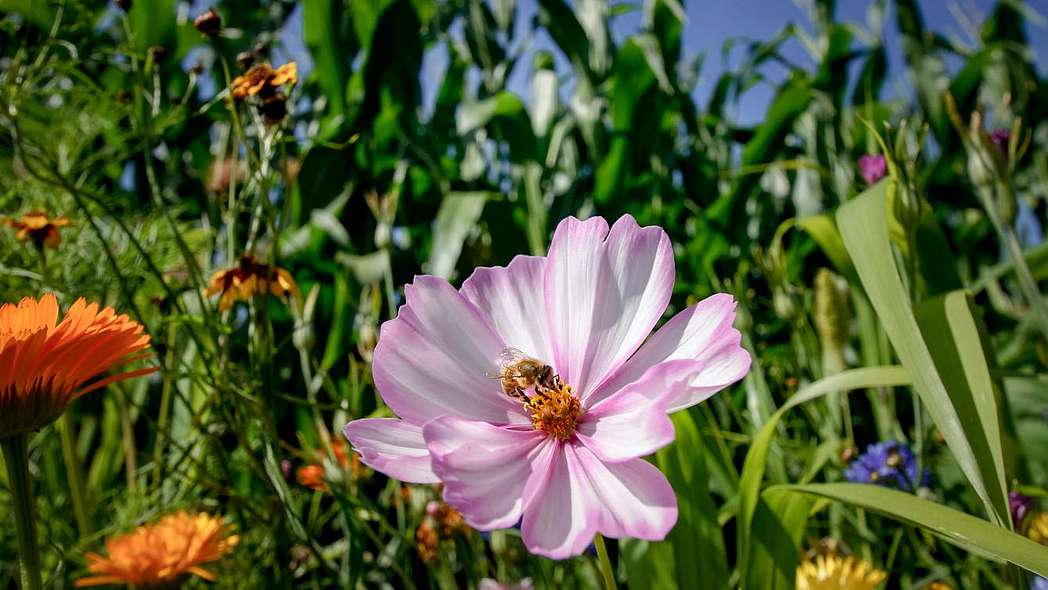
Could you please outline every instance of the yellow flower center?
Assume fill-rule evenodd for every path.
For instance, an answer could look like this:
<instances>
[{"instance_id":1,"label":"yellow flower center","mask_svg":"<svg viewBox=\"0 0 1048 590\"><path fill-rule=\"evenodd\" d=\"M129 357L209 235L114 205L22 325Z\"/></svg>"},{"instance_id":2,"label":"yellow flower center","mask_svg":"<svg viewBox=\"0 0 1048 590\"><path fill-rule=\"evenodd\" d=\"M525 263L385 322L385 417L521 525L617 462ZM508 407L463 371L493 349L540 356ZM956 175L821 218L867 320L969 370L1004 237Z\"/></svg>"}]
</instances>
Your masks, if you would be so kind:
<instances>
[{"instance_id":1,"label":"yellow flower center","mask_svg":"<svg viewBox=\"0 0 1048 590\"><path fill-rule=\"evenodd\" d=\"M572 386L563 382L558 376L554 376L549 386L536 385L534 396L525 399L525 408L529 412L534 428L548 433L560 439L565 439L573 434L576 422L581 410L580 402Z\"/></svg>"}]
</instances>

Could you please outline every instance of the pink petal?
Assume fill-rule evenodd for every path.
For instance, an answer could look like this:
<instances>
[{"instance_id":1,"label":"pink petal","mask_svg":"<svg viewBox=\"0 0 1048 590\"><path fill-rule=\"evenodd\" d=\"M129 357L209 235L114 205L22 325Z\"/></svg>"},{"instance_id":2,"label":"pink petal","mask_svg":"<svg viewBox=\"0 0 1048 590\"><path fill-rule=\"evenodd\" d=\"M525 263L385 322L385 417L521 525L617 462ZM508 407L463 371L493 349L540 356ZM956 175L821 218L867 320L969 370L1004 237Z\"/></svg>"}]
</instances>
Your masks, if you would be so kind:
<instances>
[{"instance_id":1,"label":"pink petal","mask_svg":"<svg viewBox=\"0 0 1048 590\"><path fill-rule=\"evenodd\" d=\"M649 540L662 540L677 520L676 498L666 478L654 467L640 458L613 464L604 464L585 446L568 443L558 443L558 452L554 452L550 470L547 474L536 473L526 487L522 538L530 552L556 559L562 559L581 554L598 531L607 536L616 538L633 537Z\"/></svg>"},{"instance_id":2,"label":"pink petal","mask_svg":"<svg viewBox=\"0 0 1048 590\"><path fill-rule=\"evenodd\" d=\"M532 430L517 430L445 415L426 424L423 432L432 457L433 470L445 485L444 500L460 511L471 526L481 531L510 527L520 520L524 487L534 468L533 461L539 445L548 438L545 433ZM546 470L544 463L540 468Z\"/></svg>"},{"instance_id":3,"label":"pink petal","mask_svg":"<svg viewBox=\"0 0 1048 590\"><path fill-rule=\"evenodd\" d=\"M549 468L546 472L538 471L529 479L524 491L525 509L521 526L522 540L531 553L555 559L563 559L581 554L593 539L601 509L593 505L591 491L577 461L568 461L566 451L571 445L550 438L552 442L544 449L548 452Z\"/></svg>"},{"instance_id":4,"label":"pink petal","mask_svg":"<svg viewBox=\"0 0 1048 590\"><path fill-rule=\"evenodd\" d=\"M550 248L544 280L548 328L551 335L555 368L564 380L575 386L583 401L597 385L629 358L649 333L665 309L670 297L674 279L672 247L666 233L659 227L639 227L631 216L624 216L609 230L602 217L582 221L567 217L557 228Z\"/></svg>"},{"instance_id":5,"label":"pink petal","mask_svg":"<svg viewBox=\"0 0 1048 590\"><path fill-rule=\"evenodd\" d=\"M547 363L552 362L553 358L545 320L546 312L543 285L545 266L545 258L518 255L505 267L480 267L463 283L460 293L488 317L506 344Z\"/></svg>"},{"instance_id":6,"label":"pink petal","mask_svg":"<svg viewBox=\"0 0 1048 590\"><path fill-rule=\"evenodd\" d=\"M450 414L472 419L500 423L526 420L518 403L503 394L498 380L487 375L496 369L499 356L505 344L482 313L444 280L428 276L418 276L413 284L405 286L406 303L400 308L397 318L383 324L374 356L373 371L375 384L384 401L398 416L416 425L421 425L438 416Z\"/></svg>"},{"instance_id":7,"label":"pink petal","mask_svg":"<svg viewBox=\"0 0 1048 590\"><path fill-rule=\"evenodd\" d=\"M576 446L571 448L574 453L574 459L569 451L569 462L573 460L579 463L581 472L585 474L592 495L590 501L595 503L599 510L600 518L597 530L606 536L614 538L630 537L653 541L663 540L676 522L678 513L676 496L666 477L655 467L643 459L636 459L614 464L604 463L586 447Z\"/></svg>"},{"instance_id":8,"label":"pink petal","mask_svg":"<svg viewBox=\"0 0 1048 590\"><path fill-rule=\"evenodd\" d=\"M430 455L425 443L421 428L396 419L379 418L358 420L348 423L344 428L344 434L355 450L361 454L361 462L378 471L392 478L409 483L439 483L439 479L431 468Z\"/></svg>"},{"instance_id":9,"label":"pink petal","mask_svg":"<svg viewBox=\"0 0 1048 590\"><path fill-rule=\"evenodd\" d=\"M673 441L675 434L673 424L666 412L666 399L677 395L696 374L700 374L704 366L701 362L689 360L678 360L661 363L653 367L640 379L605 399L592 408L586 409L580 417L576 427L576 437L602 460L608 462L619 462L648 455Z\"/></svg>"},{"instance_id":10,"label":"pink petal","mask_svg":"<svg viewBox=\"0 0 1048 590\"><path fill-rule=\"evenodd\" d=\"M716 294L699 302L676 315L653 335L644 345L591 395L594 400L602 399L640 378L653 366L668 360L687 359L702 361L706 366L686 388L681 388L667 400L667 410L672 412L689 407L706 399L714 393L741 379L749 370L750 356L740 345L741 335L733 326L735 303L733 297L728 294Z\"/></svg>"}]
</instances>

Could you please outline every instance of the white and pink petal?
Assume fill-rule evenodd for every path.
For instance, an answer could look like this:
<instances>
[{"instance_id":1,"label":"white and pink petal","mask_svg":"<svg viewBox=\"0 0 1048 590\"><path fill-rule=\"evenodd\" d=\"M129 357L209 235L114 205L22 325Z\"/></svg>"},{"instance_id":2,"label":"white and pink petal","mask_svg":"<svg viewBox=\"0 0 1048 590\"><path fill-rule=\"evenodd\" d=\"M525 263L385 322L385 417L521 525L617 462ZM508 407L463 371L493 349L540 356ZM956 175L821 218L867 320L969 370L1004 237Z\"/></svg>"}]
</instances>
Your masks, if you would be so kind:
<instances>
[{"instance_id":1,"label":"white and pink petal","mask_svg":"<svg viewBox=\"0 0 1048 590\"><path fill-rule=\"evenodd\" d=\"M544 471L548 468L548 456L545 463L536 461L541 454L538 448L549 440L545 433L533 430L515 429L445 415L426 424L423 433L432 457L432 469L444 484L444 500L461 512L468 523L477 530L491 530L513 526L521 517L524 487L536 469Z\"/></svg>"},{"instance_id":2,"label":"white and pink petal","mask_svg":"<svg viewBox=\"0 0 1048 590\"><path fill-rule=\"evenodd\" d=\"M517 256L505 267L480 267L464 282L460 291L462 295L487 316L508 347L518 348L527 355L551 363L553 358L546 322L544 290L545 257Z\"/></svg>"},{"instance_id":3,"label":"white and pink petal","mask_svg":"<svg viewBox=\"0 0 1048 590\"><path fill-rule=\"evenodd\" d=\"M431 468L431 459L421 428L398 419L380 418L354 420L344 427L344 434L356 451L360 453L362 463L390 477L404 482L424 484L438 483L440 479Z\"/></svg>"},{"instance_id":4,"label":"white and pink petal","mask_svg":"<svg viewBox=\"0 0 1048 590\"><path fill-rule=\"evenodd\" d=\"M397 318L383 323L373 362L374 381L383 400L401 418L419 426L438 416L451 415L496 423L520 422L523 416L519 406L501 392L498 380L488 376L496 368L500 353L506 345L482 312L445 281L436 277L420 276L405 288L406 303L400 308Z\"/></svg>"},{"instance_id":5,"label":"white and pink petal","mask_svg":"<svg viewBox=\"0 0 1048 590\"><path fill-rule=\"evenodd\" d=\"M689 384L667 400L668 411L672 412L699 403L717 391L741 379L750 367L750 356L740 345L741 335L733 326L736 302L730 294L716 294L693 305L676 315L657 331L611 376L597 387L592 395L596 399L604 398L638 380L654 366L667 361L689 359L703 362L706 366Z\"/></svg>"},{"instance_id":6,"label":"white and pink petal","mask_svg":"<svg viewBox=\"0 0 1048 590\"><path fill-rule=\"evenodd\" d=\"M633 354L651 331L668 304L675 276L672 248L667 235L660 227L639 227L631 216L622 216L610 230L602 217L584 221L568 218L561 222L554 234L546 264L545 287L547 319L556 370L568 382L574 385L583 401L594 388Z\"/></svg>"}]
</instances>

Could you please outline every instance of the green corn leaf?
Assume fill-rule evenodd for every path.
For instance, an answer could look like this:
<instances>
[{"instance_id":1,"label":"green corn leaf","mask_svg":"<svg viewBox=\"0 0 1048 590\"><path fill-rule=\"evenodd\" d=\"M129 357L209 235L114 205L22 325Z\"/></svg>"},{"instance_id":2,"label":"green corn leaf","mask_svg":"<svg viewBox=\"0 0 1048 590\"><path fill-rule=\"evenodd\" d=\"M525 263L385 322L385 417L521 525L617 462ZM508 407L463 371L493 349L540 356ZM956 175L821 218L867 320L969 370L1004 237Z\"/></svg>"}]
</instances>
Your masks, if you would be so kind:
<instances>
[{"instance_id":1,"label":"green corn leaf","mask_svg":"<svg viewBox=\"0 0 1048 590\"><path fill-rule=\"evenodd\" d=\"M442 201L436 217L431 249L429 255L427 273L447 279L451 278L466 238L480 217L489 193L481 192L452 192L447 194Z\"/></svg>"},{"instance_id":2,"label":"green corn leaf","mask_svg":"<svg viewBox=\"0 0 1048 590\"><path fill-rule=\"evenodd\" d=\"M951 374L950 383L962 369L949 359L950 354L937 345L932 353L925 338L934 340L950 336L941 330L924 335L910 308L909 298L897 271L890 242L887 204L896 186L892 181L879 183L840 208L837 218L842 238L850 254L863 285L902 363L911 373L917 392L992 519L1001 524L1010 522L1002 466L991 449L1000 445L999 433L994 442L988 439L989 433L977 426L997 419L996 406L981 404L972 397L971 386L948 388L943 375ZM972 351L963 351L964 357L975 356ZM972 411L980 412L978 418L966 414ZM962 345L978 347L978 343L966 342ZM961 313L955 305L954 313Z\"/></svg>"},{"instance_id":3,"label":"green corn leaf","mask_svg":"<svg viewBox=\"0 0 1048 590\"><path fill-rule=\"evenodd\" d=\"M912 494L873 485L845 483L793 485L772 486L767 492L788 492L812 495L848 503L899 521L920 527L965 550L988 558L1011 563L1042 576L1048 576L1048 548L1006 529L971 515L918 497Z\"/></svg>"}]
</instances>

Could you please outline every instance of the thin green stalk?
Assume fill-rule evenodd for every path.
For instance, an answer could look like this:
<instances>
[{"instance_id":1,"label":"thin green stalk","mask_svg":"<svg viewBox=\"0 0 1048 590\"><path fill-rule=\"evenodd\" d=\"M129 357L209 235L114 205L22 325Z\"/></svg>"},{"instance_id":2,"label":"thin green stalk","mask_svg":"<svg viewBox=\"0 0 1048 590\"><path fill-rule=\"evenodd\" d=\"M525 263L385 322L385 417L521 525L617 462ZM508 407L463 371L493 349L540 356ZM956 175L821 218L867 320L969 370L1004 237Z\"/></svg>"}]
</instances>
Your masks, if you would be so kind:
<instances>
[{"instance_id":1,"label":"thin green stalk","mask_svg":"<svg viewBox=\"0 0 1048 590\"><path fill-rule=\"evenodd\" d=\"M601 571L603 578L603 582L605 590L617 590L614 573L605 545L604 540L601 534L597 533L594 538L594 543L601 566Z\"/></svg>"},{"instance_id":2,"label":"thin green stalk","mask_svg":"<svg viewBox=\"0 0 1048 590\"><path fill-rule=\"evenodd\" d=\"M78 529L82 538L94 533L88 511L86 487L80 462L76 449L75 427L72 414L72 406L68 406L63 414L59 428L63 457L66 469L66 474Z\"/></svg>"},{"instance_id":3,"label":"thin green stalk","mask_svg":"<svg viewBox=\"0 0 1048 590\"><path fill-rule=\"evenodd\" d=\"M17 434L0 440L0 445L7 467L9 484L12 498L21 567L22 586L24 590L41 590L43 586L41 576L42 568L36 531L36 524L28 460L28 434Z\"/></svg>"}]
</instances>

